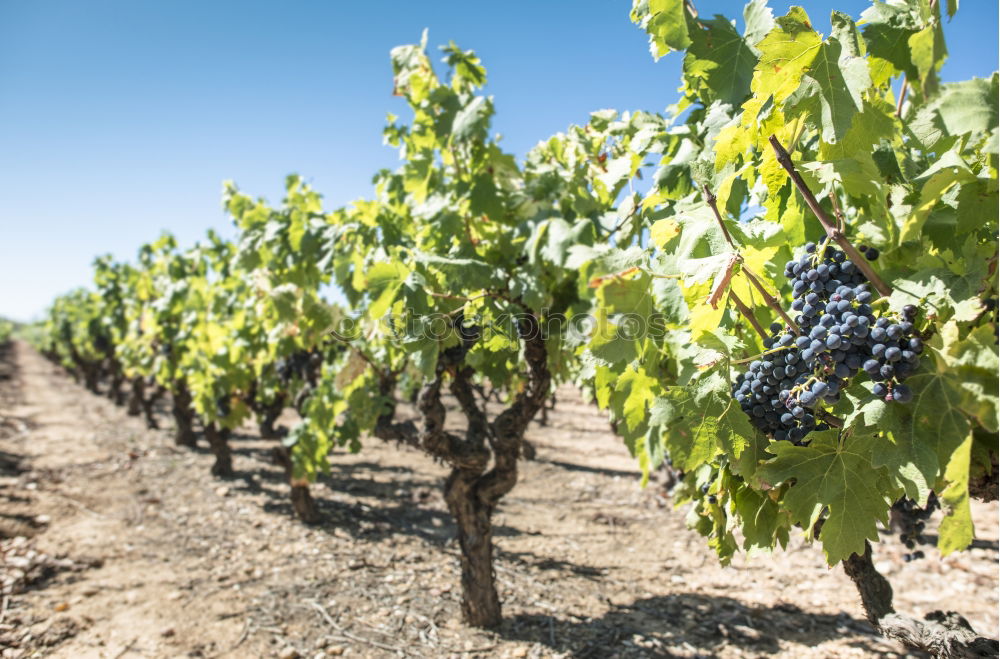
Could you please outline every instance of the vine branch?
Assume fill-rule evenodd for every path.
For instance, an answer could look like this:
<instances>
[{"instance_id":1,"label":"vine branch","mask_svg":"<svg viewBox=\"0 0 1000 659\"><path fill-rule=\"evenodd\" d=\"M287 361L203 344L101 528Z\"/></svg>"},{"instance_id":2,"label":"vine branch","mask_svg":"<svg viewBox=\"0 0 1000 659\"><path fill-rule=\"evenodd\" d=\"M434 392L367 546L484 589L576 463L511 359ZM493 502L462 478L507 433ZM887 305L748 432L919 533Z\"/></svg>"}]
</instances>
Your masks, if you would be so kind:
<instances>
[{"instance_id":1,"label":"vine branch","mask_svg":"<svg viewBox=\"0 0 1000 659\"><path fill-rule=\"evenodd\" d=\"M730 298L739 311L750 324L762 339L767 339L768 335L754 316L752 310L730 289L729 294Z\"/></svg>"},{"instance_id":2,"label":"vine branch","mask_svg":"<svg viewBox=\"0 0 1000 659\"><path fill-rule=\"evenodd\" d=\"M778 161L786 171L807 204L823 227L827 235L836 242L854 264L872 284L881 296L888 296L892 294L892 288L885 283L875 271L867 260L851 243L840 229L836 227L834 223L822 208L817 199L796 169L789 154L774 135L770 135L769 140Z\"/></svg>"},{"instance_id":3,"label":"vine branch","mask_svg":"<svg viewBox=\"0 0 1000 659\"><path fill-rule=\"evenodd\" d=\"M905 73L904 72L895 114L897 118L901 117L902 110L908 89L908 81Z\"/></svg>"},{"instance_id":4,"label":"vine branch","mask_svg":"<svg viewBox=\"0 0 1000 659\"><path fill-rule=\"evenodd\" d=\"M754 273L744 264L742 267L743 272L754 287L760 292L766 303L770 307L780 316L796 335L801 335L801 331L796 324L787 314L782 308L777 299L769 293Z\"/></svg>"},{"instance_id":5,"label":"vine branch","mask_svg":"<svg viewBox=\"0 0 1000 659\"><path fill-rule=\"evenodd\" d=\"M702 190L705 200L712 210L726 240L731 247L735 250L737 249L726 226L717 206L717 198L707 185L703 185Z\"/></svg>"},{"instance_id":6,"label":"vine branch","mask_svg":"<svg viewBox=\"0 0 1000 659\"><path fill-rule=\"evenodd\" d=\"M997 641L980 636L962 616L954 612L932 611L920 620L896 613L893 607L893 590L887 579L877 571L872 560L871 546L866 540L863 555L853 554L843 562L844 570L855 584L861 598L868 620L879 633L902 643L910 648L930 653L934 656L947 659L973 657L996 657L1000 648Z\"/></svg>"}]
</instances>

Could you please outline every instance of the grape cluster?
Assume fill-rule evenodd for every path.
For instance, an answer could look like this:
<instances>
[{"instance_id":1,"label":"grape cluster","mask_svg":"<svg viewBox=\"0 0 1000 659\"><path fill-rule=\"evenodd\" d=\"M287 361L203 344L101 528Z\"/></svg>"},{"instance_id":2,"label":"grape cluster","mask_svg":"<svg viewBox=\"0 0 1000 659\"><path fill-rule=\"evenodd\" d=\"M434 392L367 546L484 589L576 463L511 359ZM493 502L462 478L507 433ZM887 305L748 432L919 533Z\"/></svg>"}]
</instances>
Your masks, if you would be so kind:
<instances>
[{"instance_id":1,"label":"grape cluster","mask_svg":"<svg viewBox=\"0 0 1000 659\"><path fill-rule=\"evenodd\" d=\"M216 399L216 413L219 418L226 418L232 411L230 395L222 395Z\"/></svg>"},{"instance_id":2,"label":"grape cluster","mask_svg":"<svg viewBox=\"0 0 1000 659\"><path fill-rule=\"evenodd\" d=\"M894 518L901 529L899 539L910 552L903 555L904 562L925 558L925 553L921 550L913 551L917 544L924 545L934 544L924 535L926 521L940 505L936 495L932 492L929 496L927 505L923 508L919 507L915 501L904 497L895 503L892 507Z\"/></svg>"},{"instance_id":3,"label":"grape cluster","mask_svg":"<svg viewBox=\"0 0 1000 659\"><path fill-rule=\"evenodd\" d=\"M737 377L731 393L758 429L778 440L801 444L809 431L829 429L817 407L823 403L835 404L851 378L863 369L874 382L873 394L888 401L909 402L913 393L901 382L916 369L923 346L912 322L917 310L911 305L905 307L902 318L890 313L876 319L870 303L873 298L864 275L840 250L830 246L818 247L816 243L807 243L803 257L786 263L785 276L791 281L793 296L792 310L799 313L794 320L797 330L777 323L771 324L770 335L764 340L765 354ZM871 253L875 248L868 248L866 257L872 259Z\"/></svg>"},{"instance_id":4,"label":"grape cluster","mask_svg":"<svg viewBox=\"0 0 1000 659\"><path fill-rule=\"evenodd\" d=\"M286 357L278 359L275 365L279 379L286 385L296 379L305 382L312 382L322 362L322 357L318 352L298 351Z\"/></svg>"}]
</instances>

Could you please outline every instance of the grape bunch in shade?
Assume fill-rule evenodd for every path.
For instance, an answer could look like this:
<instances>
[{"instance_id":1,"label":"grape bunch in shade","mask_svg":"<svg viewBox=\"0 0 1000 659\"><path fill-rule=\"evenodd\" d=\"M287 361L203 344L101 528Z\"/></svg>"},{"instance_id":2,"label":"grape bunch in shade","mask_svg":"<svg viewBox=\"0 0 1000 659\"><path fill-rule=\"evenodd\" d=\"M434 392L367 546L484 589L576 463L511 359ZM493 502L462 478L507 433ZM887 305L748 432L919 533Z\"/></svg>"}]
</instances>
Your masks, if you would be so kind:
<instances>
[{"instance_id":1,"label":"grape bunch in shade","mask_svg":"<svg viewBox=\"0 0 1000 659\"><path fill-rule=\"evenodd\" d=\"M934 543L924 534L926 522L940 505L937 496L932 492L929 496L926 507L922 508L913 500L905 497L895 503L892 508L894 516L901 528L899 538L908 551L903 557L905 562L921 559L925 557L923 550L915 550L917 545L930 545Z\"/></svg>"},{"instance_id":2,"label":"grape bunch in shade","mask_svg":"<svg viewBox=\"0 0 1000 659\"><path fill-rule=\"evenodd\" d=\"M222 395L216 399L216 414L221 418L228 417L232 410L231 403L231 399L229 395Z\"/></svg>"},{"instance_id":3,"label":"grape bunch in shade","mask_svg":"<svg viewBox=\"0 0 1000 659\"><path fill-rule=\"evenodd\" d=\"M777 440L802 444L810 431L830 428L823 420L822 404L832 405L839 401L840 393L859 372L864 371L873 383L873 394L887 401L910 402L913 393L902 382L917 369L923 345L912 324L918 310L911 305L905 306L901 315L890 312L876 316L871 304L873 297L864 274L840 250L830 246L820 247L811 242L806 245L803 256L786 264L784 273L792 285L794 322L798 330L774 322L764 342L765 353L738 376L732 390L733 396L757 428ZM873 260L879 256L873 248L865 248L866 259Z\"/></svg>"},{"instance_id":4,"label":"grape bunch in shade","mask_svg":"<svg viewBox=\"0 0 1000 659\"><path fill-rule=\"evenodd\" d=\"M315 358L315 354L307 351L298 351L286 357L278 359L276 363L276 369L279 379L286 384L296 378L302 380L306 380L311 366L314 366Z\"/></svg>"},{"instance_id":5,"label":"grape bunch in shade","mask_svg":"<svg viewBox=\"0 0 1000 659\"><path fill-rule=\"evenodd\" d=\"M995 297L989 297L982 300L983 307L990 316L994 329L995 338L1000 344L1000 309L998 309L998 299Z\"/></svg>"}]
</instances>

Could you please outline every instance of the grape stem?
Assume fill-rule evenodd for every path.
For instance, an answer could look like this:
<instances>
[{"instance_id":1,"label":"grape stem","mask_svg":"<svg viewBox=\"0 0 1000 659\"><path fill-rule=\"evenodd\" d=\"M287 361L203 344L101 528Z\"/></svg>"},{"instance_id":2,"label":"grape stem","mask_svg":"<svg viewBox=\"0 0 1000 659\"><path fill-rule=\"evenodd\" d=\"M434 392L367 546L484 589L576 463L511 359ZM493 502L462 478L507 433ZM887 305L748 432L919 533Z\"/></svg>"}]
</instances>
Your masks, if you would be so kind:
<instances>
[{"instance_id":1,"label":"grape stem","mask_svg":"<svg viewBox=\"0 0 1000 659\"><path fill-rule=\"evenodd\" d=\"M768 335L753 315L752 311L731 289L728 294L739 311L746 319L760 336L763 339L767 339Z\"/></svg>"},{"instance_id":2,"label":"grape stem","mask_svg":"<svg viewBox=\"0 0 1000 659\"><path fill-rule=\"evenodd\" d=\"M837 226L842 233L845 230L846 226L843 213L839 206L836 195L833 189L830 189L829 198L837 220Z\"/></svg>"},{"instance_id":3,"label":"grape stem","mask_svg":"<svg viewBox=\"0 0 1000 659\"><path fill-rule=\"evenodd\" d=\"M754 287L760 292L766 303L770 307L780 316L796 335L801 335L801 331L792 319L785 313L777 299L768 292L754 273L743 263L742 271Z\"/></svg>"},{"instance_id":4,"label":"grape stem","mask_svg":"<svg viewBox=\"0 0 1000 659\"><path fill-rule=\"evenodd\" d=\"M751 282L760 292L768 305L777 312L794 331L797 335L801 334L797 326L783 310L777 300L767 292L759 281L747 267L743 264L742 269L744 273ZM717 198L707 185L703 185L702 190L705 200L711 209L719 225L728 244L738 253L738 249L733 240L725 224L717 205ZM730 291L730 295L739 310L755 328L762 338L768 338L766 334L756 321L752 313L738 297Z\"/></svg>"},{"instance_id":5,"label":"grape stem","mask_svg":"<svg viewBox=\"0 0 1000 659\"><path fill-rule=\"evenodd\" d=\"M844 422L839 418L834 416L822 409L816 409L814 415L815 417L820 419L832 427L840 429L844 427Z\"/></svg>"},{"instance_id":6,"label":"grape stem","mask_svg":"<svg viewBox=\"0 0 1000 659\"><path fill-rule=\"evenodd\" d=\"M717 206L717 197L710 190L707 185L703 185L702 190L705 199L707 203L712 210L719 225L728 244L735 250L737 249L726 226Z\"/></svg>"},{"instance_id":7,"label":"grape stem","mask_svg":"<svg viewBox=\"0 0 1000 659\"><path fill-rule=\"evenodd\" d=\"M903 76L898 99L895 115L897 118L901 118L902 111L908 88L908 82L905 72Z\"/></svg>"},{"instance_id":8,"label":"grape stem","mask_svg":"<svg viewBox=\"0 0 1000 659\"><path fill-rule=\"evenodd\" d=\"M771 135L768 140L774 150L778 161L786 171L807 204L823 227L827 235L835 241L853 263L865 276L882 296L887 297L892 294L892 288L885 283L874 270L869 262L851 243L840 229L836 227L819 203L815 196L797 171L788 152L781 144L775 135Z\"/></svg>"}]
</instances>

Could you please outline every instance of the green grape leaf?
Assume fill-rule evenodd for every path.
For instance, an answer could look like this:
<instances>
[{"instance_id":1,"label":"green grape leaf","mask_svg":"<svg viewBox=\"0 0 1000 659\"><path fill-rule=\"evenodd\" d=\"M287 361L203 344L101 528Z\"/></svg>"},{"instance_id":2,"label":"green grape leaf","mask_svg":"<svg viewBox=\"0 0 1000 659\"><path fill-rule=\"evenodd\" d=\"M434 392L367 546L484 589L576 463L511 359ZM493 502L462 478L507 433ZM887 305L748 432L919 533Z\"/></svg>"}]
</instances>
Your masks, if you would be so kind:
<instances>
[{"instance_id":1,"label":"green grape leaf","mask_svg":"<svg viewBox=\"0 0 1000 659\"><path fill-rule=\"evenodd\" d=\"M887 503L879 485L884 476L884 471L871 467L872 437L853 436L838 442L835 431L815 435L809 446L796 446L788 442L772 442L770 449L777 457L764 465L757 473L757 478L773 485L794 479L780 503L807 532L815 526L825 508L828 513L819 536L828 564L833 565L856 553L863 554L866 540L878 541L877 522L888 522Z\"/></svg>"},{"instance_id":2,"label":"green grape leaf","mask_svg":"<svg viewBox=\"0 0 1000 659\"><path fill-rule=\"evenodd\" d=\"M658 384L656 380L645 373L642 367L629 366L619 378L616 385L616 391L628 393L623 405L623 415L629 430L636 430L646 419L646 407L653 402Z\"/></svg>"},{"instance_id":3,"label":"green grape leaf","mask_svg":"<svg viewBox=\"0 0 1000 659\"><path fill-rule=\"evenodd\" d=\"M775 104L783 103L799 86L803 75L810 66L822 47L822 39L812 27L806 12L801 7L792 7L786 15L776 19L776 26L755 46L761 54L753 76L752 89L755 95L762 101L770 96Z\"/></svg>"},{"instance_id":4,"label":"green grape leaf","mask_svg":"<svg viewBox=\"0 0 1000 659\"><path fill-rule=\"evenodd\" d=\"M493 112L492 102L488 97L476 96L456 113L451 131L453 138L460 141L476 138L484 138Z\"/></svg>"},{"instance_id":5,"label":"green grape leaf","mask_svg":"<svg viewBox=\"0 0 1000 659\"><path fill-rule=\"evenodd\" d=\"M674 50L683 50L691 44L689 36L685 4L684 0L634 0L630 20L641 25L649 36L651 54L657 59Z\"/></svg>"},{"instance_id":6,"label":"green grape leaf","mask_svg":"<svg viewBox=\"0 0 1000 659\"><path fill-rule=\"evenodd\" d=\"M686 387L672 387L668 389L666 396L658 398L651 409L650 426L660 426L661 438L676 467L688 471L706 463L723 450L735 459L739 457L748 443L746 438L753 436L754 432L749 420L731 395L729 382L718 371L692 381Z\"/></svg>"},{"instance_id":7,"label":"green grape leaf","mask_svg":"<svg viewBox=\"0 0 1000 659\"><path fill-rule=\"evenodd\" d=\"M891 478L905 489L908 496L924 505L939 474L940 465L936 448L936 441L932 444L925 442L923 437L913 432L912 407L873 399L859 409L865 425L874 430L881 430L885 436L873 444L872 453L872 467L886 467Z\"/></svg>"},{"instance_id":8,"label":"green grape leaf","mask_svg":"<svg viewBox=\"0 0 1000 659\"><path fill-rule=\"evenodd\" d=\"M912 80L918 77L917 69L912 61L909 39L920 30L920 16L908 3L898 3L876 2L861 14L862 33L871 57L872 78L878 85L901 72L906 73Z\"/></svg>"},{"instance_id":9,"label":"green grape leaf","mask_svg":"<svg viewBox=\"0 0 1000 659\"><path fill-rule=\"evenodd\" d=\"M964 412L973 417L986 429L992 432L998 432L998 391L1000 387L1000 359L995 337L989 326L981 326L973 330L963 339L959 339L959 330L956 322L950 322L942 328L940 336L943 343L942 348L938 353L942 362L941 370L952 378L955 385L962 393L961 407Z\"/></svg>"},{"instance_id":10,"label":"green grape leaf","mask_svg":"<svg viewBox=\"0 0 1000 659\"><path fill-rule=\"evenodd\" d=\"M976 140L998 126L998 96L1000 92L998 88L998 74L994 73L989 79L975 78L967 81L944 84L938 97L930 107L935 110L948 134L954 136L969 134Z\"/></svg>"},{"instance_id":11,"label":"green grape leaf","mask_svg":"<svg viewBox=\"0 0 1000 659\"><path fill-rule=\"evenodd\" d=\"M936 20L908 38L907 43L910 49L910 58L917 70L919 78L925 87L929 86L933 80L932 76L941 68L947 55L943 32L939 20Z\"/></svg>"},{"instance_id":12,"label":"green grape leaf","mask_svg":"<svg viewBox=\"0 0 1000 659\"><path fill-rule=\"evenodd\" d=\"M910 216L906 221L901 232L901 241L919 240L925 220L939 201L944 192L954 185L975 181L975 176L961 156L955 150L944 153L938 161L915 179L915 184L920 186L920 197Z\"/></svg>"},{"instance_id":13,"label":"green grape leaf","mask_svg":"<svg viewBox=\"0 0 1000 659\"><path fill-rule=\"evenodd\" d=\"M974 531L971 513L969 493L969 476L973 438L970 433L961 443L952 454L945 471L944 477L947 484L940 497L945 514L939 526L938 547L944 557L955 551L964 549L970 545L974 537Z\"/></svg>"},{"instance_id":14,"label":"green grape leaf","mask_svg":"<svg viewBox=\"0 0 1000 659\"><path fill-rule=\"evenodd\" d=\"M786 116L804 115L818 118L823 142L834 143L844 138L852 126L854 118L862 111L862 95L871 84L867 62L862 58L842 54L842 45L835 38L829 38L815 53L808 72L804 74L797 90L786 99L784 110Z\"/></svg>"},{"instance_id":15,"label":"green grape leaf","mask_svg":"<svg viewBox=\"0 0 1000 659\"><path fill-rule=\"evenodd\" d=\"M779 530L784 528L783 521L783 514L777 504L765 493L759 492L749 487L743 486L731 490L732 501L741 523L740 528L744 539L743 546L745 550L760 549L769 549L775 545Z\"/></svg>"},{"instance_id":16,"label":"green grape leaf","mask_svg":"<svg viewBox=\"0 0 1000 659\"><path fill-rule=\"evenodd\" d=\"M373 297L373 301L368 307L368 316L374 319L383 317L394 301L398 292L409 274L408 270L403 264L394 262L375 263L365 274L366 287Z\"/></svg>"},{"instance_id":17,"label":"green grape leaf","mask_svg":"<svg viewBox=\"0 0 1000 659\"><path fill-rule=\"evenodd\" d=\"M774 19L773 14L766 0L752 0L745 5L743 13L745 26L744 39L750 46L754 46L774 28Z\"/></svg>"},{"instance_id":18,"label":"green grape leaf","mask_svg":"<svg viewBox=\"0 0 1000 659\"><path fill-rule=\"evenodd\" d=\"M683 68L685 77L690 87L697 90L706 105L718 101L737 107L747 98L757 62L757 56L752 46L738 33L731 22L720 16L708 20L701 20L702 29L695 30L691 35L692 42L685 58ZM762 22L755 28L760 29Z\"/></svg>"}]
</instances>

